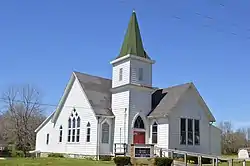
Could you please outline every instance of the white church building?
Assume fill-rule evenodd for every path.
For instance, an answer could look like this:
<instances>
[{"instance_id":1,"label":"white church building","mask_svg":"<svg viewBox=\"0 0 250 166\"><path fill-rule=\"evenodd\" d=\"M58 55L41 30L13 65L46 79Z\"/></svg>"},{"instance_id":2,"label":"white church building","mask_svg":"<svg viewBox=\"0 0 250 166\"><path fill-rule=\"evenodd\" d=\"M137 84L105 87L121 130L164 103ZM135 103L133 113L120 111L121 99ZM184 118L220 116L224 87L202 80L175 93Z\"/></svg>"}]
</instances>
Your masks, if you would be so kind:
<instances>
[{"instance_id":1,"label":"white church building","mask_svg":"<svg viewBox=\"0 0 250 166\"><path fill-rule=\"evenodd\" d=\"M131 144L155 144L156 147L189 151L209 154L220 155L221 151L221 145L220 130L213 125L215 118L202 98L193 83L186 83L166 88L160 88L152 87L152 65L156 62L149 57L144 49L135 12L133 11L128 27L119 55L111 62L112 68L112 79L109 79L78 72L73 72L62 97L56 109L36 130L36 151L40 151L42 154L55 153L61 153L69 155L80 156L114 155L116 143L125 143L129 146Z\"/></svg>"}]
</instances>

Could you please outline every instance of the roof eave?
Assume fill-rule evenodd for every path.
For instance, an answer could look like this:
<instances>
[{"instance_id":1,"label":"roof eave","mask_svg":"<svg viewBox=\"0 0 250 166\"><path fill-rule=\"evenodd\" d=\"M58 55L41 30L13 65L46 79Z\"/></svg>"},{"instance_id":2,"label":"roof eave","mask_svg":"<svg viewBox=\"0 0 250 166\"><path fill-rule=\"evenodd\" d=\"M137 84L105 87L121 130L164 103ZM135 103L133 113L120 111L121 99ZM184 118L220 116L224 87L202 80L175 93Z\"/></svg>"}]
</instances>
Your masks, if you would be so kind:
<instances>
[{"instance_id":1,"label":"roof eave","mask_svg":"<svg viewBox=\"0 0 250 166\"><path fill-rule=\"evenodd\" d=\"M139 60L147 63L154 64L155 62L155 60L153 60L141 57L131 54L127 54L127 55L120 57L110 62L110 64L114 65L116 63L130 58L133 59Z\"/></svg>"}]
</instances>

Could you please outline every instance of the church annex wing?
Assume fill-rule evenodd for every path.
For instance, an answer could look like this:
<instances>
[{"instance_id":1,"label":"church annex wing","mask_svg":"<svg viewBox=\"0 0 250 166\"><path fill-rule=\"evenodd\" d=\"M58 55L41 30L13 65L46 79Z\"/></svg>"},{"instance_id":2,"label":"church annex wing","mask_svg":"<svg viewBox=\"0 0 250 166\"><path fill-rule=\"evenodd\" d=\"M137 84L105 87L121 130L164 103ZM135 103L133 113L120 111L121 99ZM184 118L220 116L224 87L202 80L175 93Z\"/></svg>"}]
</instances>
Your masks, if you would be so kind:
<instances>
[{"instance_id":1,"label":"church annex wing","mask_svg":"<svg viewBox=\"0 0 250 166\"><path fill-rule=\"evenodd\" d=\"M184 95L189 88L191 88L195 91L197 99L201 104L205 110L209 119L211 122L215 122L215 119L205 102L200 95L193 83L185 83L187 84L183 84L166 88L160 89L155 90L152 95L152 109L151 111L148 115L148 117L162 117L168 115L178 103L183 95Z\"/></svg>"}]
</instances>

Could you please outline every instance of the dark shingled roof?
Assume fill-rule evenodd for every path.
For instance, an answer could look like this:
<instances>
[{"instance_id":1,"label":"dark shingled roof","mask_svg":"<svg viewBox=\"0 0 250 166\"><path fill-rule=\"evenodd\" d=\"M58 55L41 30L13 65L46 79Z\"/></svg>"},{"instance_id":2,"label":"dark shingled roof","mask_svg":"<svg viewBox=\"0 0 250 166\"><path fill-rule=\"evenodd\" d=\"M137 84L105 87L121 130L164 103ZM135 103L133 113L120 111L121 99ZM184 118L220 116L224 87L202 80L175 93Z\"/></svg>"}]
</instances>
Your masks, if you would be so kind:
<instances>
[{"instance_id":1,"label":"dark shingled roof","mask_svg":"<svg viewBox=\"0 0 250 166\"><path fill-rule=\"evenodd\" d=\"M90 103L94 110L96 115L100 115L113 116L113 114L111 108L111 94L110 90L112 86L112 81L109 79L104 78L90 75L78 72L74 72L82 87ZM183 84L175 86L162 89L159 89L155 90L152 94L152 111L147 115L152 116L163 116L170 112L171 110L175 105L181 96L191 85L191 83L185 83L187 84Z\"/></svg>"},{"instance_id":2,"label":"dark shingled roof","mask_svg":"<svg viewBox=\"0 0 250 166\"><path fill-rule=\"evenodd\" d=\"M147 115L150 116L163 116L167 114L168 114L178 101L179 99L191 85L191 83L185 83L187 84L183 84L166 88L162 89L158 89L152 93L152 111Z\"/></svg>"},{"instance_id":3,"label":"dark shingled roof","mask_svg":"<svg viewBox=\"0 0 250 166\"><path fill-rule=\"evenodd\" d=\"M86 74L78 72L74 72L82 87L90 103L94 110L96 115L100 115L113 116L113 114L111 110L111 94L110 90L112 86L112 81L109 79L99 77Z\"/></svg>"}]
</instances>

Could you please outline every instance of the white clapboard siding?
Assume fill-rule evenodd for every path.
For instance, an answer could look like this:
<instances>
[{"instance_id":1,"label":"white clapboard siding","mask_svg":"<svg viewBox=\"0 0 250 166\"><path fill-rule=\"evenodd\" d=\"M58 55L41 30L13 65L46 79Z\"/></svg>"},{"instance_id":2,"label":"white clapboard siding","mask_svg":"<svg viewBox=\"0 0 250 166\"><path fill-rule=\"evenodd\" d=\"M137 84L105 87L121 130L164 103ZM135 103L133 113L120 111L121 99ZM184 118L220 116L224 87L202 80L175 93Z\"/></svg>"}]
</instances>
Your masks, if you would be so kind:
<instances>
[{"instance_id":1,"label":"white clapboard siding","mask_svg":"<svg viewBox=\"0 0 250 166\"><path fill-rule=\"evenodd\" d=\"M157 146L165 148L168 148L169 140L169 128L168 119L166 116L165 118L161 118L157 119L158 129L158 137Z\"/></svg>"},{"instance_id":2,"label":"white clapboard siding","mask_svg":"<svg viewBox=\"0 0 250 166\"><path fill-rule=\"evenodd\" d=\"M112 88L118 87L124 85L128 84L130 81L130 62L128 59L123 61L118 62L113 65L112 76ZM119 80L119 76L120 70L122 67L122 80Z\"/></svg>"},{"instance_id":3,"label":"white clapboard siding","mask_svg":"<svg viewBox=\"0 0 250 166\"><path fill-rule=\"evenodd\" d=\"M174 109L169 115L169 140L170 138L169 147L171 149L175 149L194 152L200 153L209 154L209 129L209 121L206 113L204 108L198 101L196 92L192 89L188 89L188 90L181 99L177 105ZM180 145L180 118L188 118L200 120L200 145Z\"/></svg>"},{"instance_id":4,"label":"white clapboard siding","mask_svg":"<svg viewBox=\"0 0 250 166\"><path fill-rule=\"evenodd\" d=\"M130 61L131 65L131 79L130 79L132 84L140 84L148 86L152 86L152 64L145 62L140 61L135 59L134 59ZM139 80L139 68L142 68L143 72L143 79L141 80Z\"/></svg>"},{"instance_id":5,"label":"white clapboard siding","mask_svg":"<svg viewBox=\"0 0 250 166\"><path fill-rule=\"evenodd\" d=\"M127 138L128 130L128 122L124 123L125 120L126 122L128 118L128 114L129 113L125 114L125 110L126 108L128 113L129 109L129 91L127 90L128 91L124 91L112 94L112 111L115 116L115 120L114 139L114 143L128 143L126 139ZM126 131L125 135L124 134ZM125 125L125 128L124 127ZM124 130L125 129L125 131Z\"/></svg>"},{"instance_id":6,"label":"white clapboard siding","mask_svg":"<svg viewBox=\"0 0 250 166\"><path fill-rule=\"evenodd\" d=\"M59 153L69 153L87 155L96 155L97 135L97 121L95 117L94 113L78 81L79 80L75 80L68 95L63 107L57 120L55 126L53 123L53 128L49 130L44 127L37 133L38 137L40 137L40 133L47 131L46 132L50 133L50 142L48 146L49 148L47 151L42 149L40 150L43 152L51 151ZM77 112L81 119L80 130L80 141L75 143L67 142L68 134L68 120L73 109L74 108L70 106L74 106ZM89 121L91 125L91 135L90 142L86 142L87 129L86 126ZM62 124L63 130L63 138L62 142L59 142L59 129ZM39 147L46 146L43 140L44 144L39 142L37 145Z\"/></svg>"},{"instance_id":7,"label":"white clapboard siding","mask_svg":"<svg viewBox=\"0 0 250 166\"><path fill-rule=\"evenodd\" d=\"M218 128L212 125L211 126L211 135L210 133L211 141L211 154L218 155L218 156L221 155L221 130Z\"/></svg>"},{"instance_id":8,"label":"white clapboard siding","mask_svg":"<svg viewBox=\"0 0 250 166\"><path fill-rule=\"evenodd\" d=\"M51 152L54 150L52 149L51 149L49 145L46 144L47 136L48 132L50 135L49 136L49 143L51 143L52 137L54 135L50 134L51 133L53 133L53 122L52 124L50 120L49 121L49 122L44 125L43 128L40 129L36 136L36 145L35 149L38 151L45 152Z\"/></svg>"}]
</instances>

